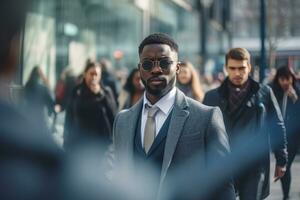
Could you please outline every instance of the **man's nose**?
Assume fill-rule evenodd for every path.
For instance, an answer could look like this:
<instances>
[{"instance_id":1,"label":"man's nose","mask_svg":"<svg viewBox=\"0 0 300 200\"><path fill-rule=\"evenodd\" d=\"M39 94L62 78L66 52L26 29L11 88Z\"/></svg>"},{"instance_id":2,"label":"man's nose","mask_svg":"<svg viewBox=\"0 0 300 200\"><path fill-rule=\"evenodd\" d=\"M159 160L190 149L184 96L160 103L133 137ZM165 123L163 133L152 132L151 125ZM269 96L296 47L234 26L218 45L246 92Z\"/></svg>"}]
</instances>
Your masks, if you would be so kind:
<instances>
[{"instance_id":1,"label":"man's nose","mask_svg":"<svg viewBox=\"0 0 300 200\"><path fill-rule=\"evenodd\" d=\"M240 75L240 71L237 69L235 69L234 72L235 75Z\"/></svg>"},{"instance_id":2,"label":"man's nose","mask_svg":"<svg viewBox=\"0 0 300 200\"><path fill-rule=\"evenodd\" d=\"M154 61L153 64L154 65L152 69L152 72L161 72L162 70L160 66L160 62L158 61Z\"/></svg>"}]
</instances>

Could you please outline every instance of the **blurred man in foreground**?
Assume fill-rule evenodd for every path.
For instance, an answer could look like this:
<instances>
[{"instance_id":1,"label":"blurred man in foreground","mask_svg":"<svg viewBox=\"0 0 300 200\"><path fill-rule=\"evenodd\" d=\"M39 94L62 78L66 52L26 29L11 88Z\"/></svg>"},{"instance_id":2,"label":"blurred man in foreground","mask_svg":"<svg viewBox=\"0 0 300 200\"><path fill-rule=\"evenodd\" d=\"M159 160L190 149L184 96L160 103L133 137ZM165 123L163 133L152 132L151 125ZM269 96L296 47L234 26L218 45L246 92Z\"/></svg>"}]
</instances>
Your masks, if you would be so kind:
<instances>
[{"instance_id":1,"label":"blurred man in foreground","mask_svg":"<svg viewBox=\"0 0 300 200\"><path fill-rule=\"evenodd\" d=\"M14 78L18 62L20 47L20 37L21 29L24 24L28 0L2 0L0 4L0 97L0 187L0 199L20 199L24 200L31 199L59 199L60 194L57 179L61 161L60 152L56 145L52 142L52 138L41 129L38 124L32 124L21 115L17 109L12 106L10 91L10 84Z\"/></svg>"}]
</instances>

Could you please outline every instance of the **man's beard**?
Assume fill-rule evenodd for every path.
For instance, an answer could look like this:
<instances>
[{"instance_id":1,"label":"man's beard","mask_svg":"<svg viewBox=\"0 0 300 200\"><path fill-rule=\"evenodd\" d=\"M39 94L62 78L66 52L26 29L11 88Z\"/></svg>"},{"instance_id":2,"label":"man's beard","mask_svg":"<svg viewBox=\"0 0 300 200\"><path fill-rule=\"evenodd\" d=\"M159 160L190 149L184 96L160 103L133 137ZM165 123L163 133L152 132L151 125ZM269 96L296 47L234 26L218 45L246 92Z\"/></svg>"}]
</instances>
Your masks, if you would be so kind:
<instances>
[{"instance_id":1,"label":"man's beard","mask_svg":"<svg viewBox=\"0 0 300 200\"><path fill-rule=\"evenodd\" d=\"M141 79L144 86L145 86L146 92L152 95L161 97L168 93L175 85L176 80L176 76L174 76L169 82L168 84L164 85L163 84L164 88L162 88L159 86L156 88L152 88L147 84L145 80Z\"/></svg>"}]
</instances>

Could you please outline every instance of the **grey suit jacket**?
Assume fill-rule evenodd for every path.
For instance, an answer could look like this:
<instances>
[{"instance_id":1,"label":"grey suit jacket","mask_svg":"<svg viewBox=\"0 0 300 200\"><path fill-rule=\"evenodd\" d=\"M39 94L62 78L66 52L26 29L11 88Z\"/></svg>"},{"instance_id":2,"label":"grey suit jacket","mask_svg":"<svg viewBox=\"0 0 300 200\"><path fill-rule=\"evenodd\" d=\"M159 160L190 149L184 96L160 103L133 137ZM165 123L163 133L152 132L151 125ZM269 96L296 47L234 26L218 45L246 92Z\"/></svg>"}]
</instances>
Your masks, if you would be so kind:
<instances>
[{"instance_id":1,"label":"grey suit jacket","mask_svg":"<svg viewBox=\"0 0 300 200\"><path fill-rule=\"evenodd\" d=\"M225 129L221 112L219 108L206 106L185 96L181 91L177 89L175 102L167 135L162 166L160 181L160 189L161 189L170 168L175 169L178 165L178 168L189 161L193 160L193 158L197 159L196 163L192 165L193 171L189 171L190 175L198 175L202 177L206 177L201 173L205 170L209 163L214 163L224 158L228 155L230 150L227 135ZM113 142L115 158L118 162L122 163L122 167L126 167L130 168L133 162L134 138L139 115L142 109L142 98L138 103L129 109L122 111L116 116L113 129ZM227 198L223 195L222 199L234 199L234 191L230 181L229 187L226 188L229 198Z\"/></svg>"}]
</instances>

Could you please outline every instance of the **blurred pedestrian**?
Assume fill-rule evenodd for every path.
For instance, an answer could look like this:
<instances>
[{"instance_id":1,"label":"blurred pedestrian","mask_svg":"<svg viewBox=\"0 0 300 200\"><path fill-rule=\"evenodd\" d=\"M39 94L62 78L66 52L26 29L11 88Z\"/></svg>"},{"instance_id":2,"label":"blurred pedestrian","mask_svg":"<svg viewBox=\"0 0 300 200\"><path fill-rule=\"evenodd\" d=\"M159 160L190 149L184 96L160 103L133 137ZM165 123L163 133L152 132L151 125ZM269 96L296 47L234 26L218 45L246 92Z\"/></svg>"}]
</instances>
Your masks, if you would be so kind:
<instances>
[{"instance_id":1,"label":"blurred pedestrian","mask_svg":"<svg viewBox=\"0 0 300 200\"><path fill-rule=\"evenodd\" d=\"M291 166L293 162L299 148L300 140L300 127L299 123L300 115L300 99L299 101L300 93L300 89L299 84L296 79L293 72L286 66L278 68L274 79L272 83L272 88L274 92L276 98L279 104L284 120L286 128L287 136L288 158L288 162L286 172L284 176L280 179L282 187L283 195L283 199L285 200L289 199L289 194L291 183Z\"/></svg>"},{"instance_id":2,"label":"blurred pedestrian","mask_svg":"<svg viewBox=\"0 0 300 200\"><path fill-rule=\"evenodd\" d=\"M102 68L102 75L101 79L103 86L109 87L112 91L115 99L117 100L118 98L119 93L120 89L120 85L118 80L115 76L114 72L113 71L113 67L111 62L107 59L104 58L100 60L100 64Z\"/></svg>"},{"instance_id":3,"label":"blurred pedestrian","mask_svg":"<svg viewBox=\"0 0 300 200\"><path fill-rule=\"evenodd\" d=\"M198 73L194 67L191 62L185 61L187 62L182 62L180 63L181 67L178 75L177 76L177 86L185 95L198 101L202 102L202 101L204 97L204 93L201 85L200 80Z\"/></svg>"},{"instance_id":4,"label":"blurred pedestrian","mask_svg":"<svg viewBox=\"0 0 300 200\"><path fill-rule=\"evenodd\" d=\"M29 1L25 0L1 0L0 5L0 99L0 191L0 199L21 200L30 200L41 199L45 200L60 199L60 186L59 175L61 167L61 152L52 139L38 123L33 123L22 115L17 108L15 108L10 100L10 84L14 79L16 74L21 42L21 31L24 26Z\"/></svg>"},{"instance_id":5,"label":"blurred pedestrian","mask_svg":"<svg viewBox=\"0 0 300 200\"><path fill-rule=\"evenodd\" d=\"M86 142L98 142L103 144L104 148L111 142L112 127L116 111L116 105L114 97L110 89L100 84L101 80L101 67L99 63L95 62L88 62L85 68L82 83L74 88L66 113L64 136L64 146L66 150L70 149Z\"/></svg>"},{"instance_id":6,"label":"blurred pedestrian","mask_svg":"<svg viewBox=\"0 0 300 200\"><path fill-rule=\"evenodd\" d=\"M25 114L35 123L42 125L50 131L50 117L52 117L54 113L55 102L50 90L48 81L46 77L39 66L35 66L32 70L29 78L24 88L24 98Z\"/></svg>"},{"instance_id":7,"label":"blurred pedestrian","mask_svg":"<svg viewBox=\"0 0 300 200\"><path fill-rule=\"evenodd\" d=\"M119 110L125 109L129 108L139 101L139 100L142 96L144 92L144 87L141 81L139 69L135 68L130 73L124 86L124 88L121 92L119 96Z\"/></svg>"},{"instance_id":8,"label":"blurred pedestrian","mask_svg":"<svg viewBox=\"0 0 300 200\"><path fill-rule=\"evenodd\" d=\"M258 83L250 77L251 66L250 61L250 53L244 48L233 48L228 51L225 58L225 66L228 76L220 87L207 92L204 99L204 104L212 106L216 106L220 107L224 117L225 126L228 133L232 151L232 155L240 155L239 159L236 159L234 165L240 166L235 177L235 188L241 200L260 200L266 198L269 194L269 174L270 162L269 153L271 146L275 153L276 163L274 178L276 180L283 177L287 161L285 128L282 119L278 104L270 87Z\"/></svg>"},{"instance_id":9,"label":"blurred pedestrian","mask_svg":"<svg viewBox=\"0 0 300 200\"><path fill-rule=\"evenodd\" d=\"M56 105L57 103L60 107L60 111L61 111L65 110L72 95L72 92L76 85L80 84L79 83L78 77L75 74L73 69L68 67L69 68L64 69L61 75L60 79L57 83L55 91L55 97Z\"/></svg>"}]
</instances>

